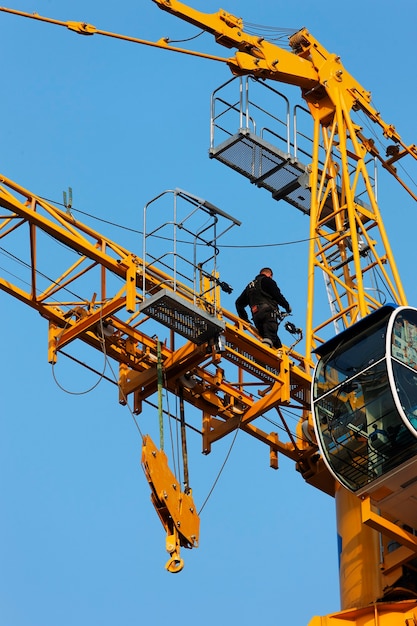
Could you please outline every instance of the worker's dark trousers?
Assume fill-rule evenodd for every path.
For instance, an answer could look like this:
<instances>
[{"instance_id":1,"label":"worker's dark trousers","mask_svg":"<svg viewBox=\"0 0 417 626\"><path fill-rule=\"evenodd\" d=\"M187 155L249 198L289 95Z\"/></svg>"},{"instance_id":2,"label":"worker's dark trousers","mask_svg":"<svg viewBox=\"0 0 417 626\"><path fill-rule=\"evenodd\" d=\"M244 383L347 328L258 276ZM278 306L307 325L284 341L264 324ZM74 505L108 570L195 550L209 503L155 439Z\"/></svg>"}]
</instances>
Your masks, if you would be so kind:
<instances>
[{"instance_id":1,"label":"worker's dark trousers","mask_svg":"<svg viewBox=\"0 0 417 626\"><path fill-rule=\"evenodd\" d=\"M277 310L272 308L268 305L260 305L256 314L253 314L253 322L258 331L265 343L270 343L273 348L280 348L282 344L278 336L278 319Z\"/></svg>"}]
</instances>

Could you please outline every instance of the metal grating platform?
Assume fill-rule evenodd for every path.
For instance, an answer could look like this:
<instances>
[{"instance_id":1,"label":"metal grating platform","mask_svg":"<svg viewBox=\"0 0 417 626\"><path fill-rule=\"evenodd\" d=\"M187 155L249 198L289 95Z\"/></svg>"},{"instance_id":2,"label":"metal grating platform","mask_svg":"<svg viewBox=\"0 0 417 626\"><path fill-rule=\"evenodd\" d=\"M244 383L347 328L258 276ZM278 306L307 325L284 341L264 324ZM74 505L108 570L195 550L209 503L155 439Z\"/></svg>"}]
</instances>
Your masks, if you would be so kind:
<instances>
[{"instance_id":1,"label":"metal grating platform","mask_svg":"<svg viewBox=\"0 0 417 626\"><path fill-rule=\"evenodd\" d=\"M248 352L240 351L236 346L227 341L226 342L226 347L227 349L224 355L225 358L239 367L266 383L272 385L279 380L279 368L272 368L265 364L259 362Z\"/></svg>"},{"instance_id":2,"label":"metal grating platform","mask_svg":"<svg viewBox=\"0 0 417 626\"><path fill-rule=\"evenodd\" d=\"M306 176L307 168L292 157L259 137L248 132L240 131L217 147L210 150L210 157L220 161L246 177L254 184L270 191L275 199L284 199L295 206L303 212L308 214L310 210L310 192L305 186L308 179Z\"/></svg>"},{"instance_id":3,"label":"metal grating platform","mask_svg":"<svg viewBox=\"0 0 417 626\"><path fill-rule=\"evenodd\" d=\"M293 157L248 131L240 131L216 147L210 148L209 156L223 163L246 177L254 184L271 192L275 201L284 200L307 215L310 215L311 199L311 190L309 186L309 177L306 166ZM329 229L335 230L336 226L333 216L333 204L329 195L323 207L322 218L330 217L326 224ZM366 204L359 199L355 198L356 203L366 208ZM365 223L368 218L364 217Z\"/></svg>"},{"instance_id":4,"label":"metal grating platform","mask_svg":"<svg viewBox=\"0 0 417 626\"><path fill-rule=\"evenodd\" d=\"M183 299L175 293L164 289L159 292L155 295L145 300L139 307L140 311L176 332L187 339L198 345L202 344L217 336L224 331L225 325L223 321L214 317Z\"/></svg>"}]
</instances>

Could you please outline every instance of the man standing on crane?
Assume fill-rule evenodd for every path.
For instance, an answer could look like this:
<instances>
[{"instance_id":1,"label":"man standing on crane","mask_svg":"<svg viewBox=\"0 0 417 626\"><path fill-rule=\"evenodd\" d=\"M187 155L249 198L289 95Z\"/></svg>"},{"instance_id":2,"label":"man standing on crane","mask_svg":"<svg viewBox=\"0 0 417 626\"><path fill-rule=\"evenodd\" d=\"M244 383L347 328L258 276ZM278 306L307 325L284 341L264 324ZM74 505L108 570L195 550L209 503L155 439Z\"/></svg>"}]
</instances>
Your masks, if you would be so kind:
<instances>
[{"instance_id":1,"label":"man standing on crane","mask_svg":"<svg viewBox=\"0 0 417 626\"><path fill-rule=\"evenodd\" d=\"M273 273L270 268L266 267L261 269L255 279L248 284L237 299L235 304L239 317L245 321L249 321L245 307L249 306L251 310L253 322L257 330L262 338L262 342L274 348L281 348L282 344L278 336L278 329L280 312L279 305L289 314L291 313L291 307L281 292L275 280L273 280Z\"/></svg>"}]
</instances>

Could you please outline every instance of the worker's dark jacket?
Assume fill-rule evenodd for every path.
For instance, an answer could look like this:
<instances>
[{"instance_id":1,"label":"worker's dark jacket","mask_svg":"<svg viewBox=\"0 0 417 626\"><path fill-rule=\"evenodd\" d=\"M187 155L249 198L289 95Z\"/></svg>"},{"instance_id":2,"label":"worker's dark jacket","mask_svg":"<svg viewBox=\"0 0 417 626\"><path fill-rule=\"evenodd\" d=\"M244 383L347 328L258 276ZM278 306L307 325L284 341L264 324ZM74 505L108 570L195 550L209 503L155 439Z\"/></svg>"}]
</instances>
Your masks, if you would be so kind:
<instances>
[{"instance_id":1,"label":"worker's dark jacket","mask_svg":"<svg viewBox=\"0 0 417 626\"><path fill-rule=\"evenodd\" d=\"M255 279L248 284L236 301L236 309L240 318L248 322L249 320L245 307L249 306L253 315L259 312L259 309L263 309L267 307L276 310L279 305L288 312L291 310L289 304L281 292L275 280L263 274L259 274Z\"/></svg>"}]
</instances>

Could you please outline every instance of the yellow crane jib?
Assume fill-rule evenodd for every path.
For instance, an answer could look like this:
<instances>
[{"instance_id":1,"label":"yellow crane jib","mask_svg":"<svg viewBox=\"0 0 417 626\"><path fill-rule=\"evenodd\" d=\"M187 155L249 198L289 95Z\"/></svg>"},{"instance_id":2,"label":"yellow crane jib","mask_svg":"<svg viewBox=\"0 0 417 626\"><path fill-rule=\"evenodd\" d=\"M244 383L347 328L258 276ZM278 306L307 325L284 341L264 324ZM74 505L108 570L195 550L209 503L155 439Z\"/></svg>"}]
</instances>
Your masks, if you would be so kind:
<instances>
[{"instance_id":1,"label":"yellow crane jib","mask_svg":"<svg viewBox=\"0 0 417 626\"><path fill-rule=\"evenodd\" d=\"M167 533L166 546L170 556L165 568L172 573L179 573L183 568L184 562L180 557L180 547L191 548L198 546L199 532L199 517L191 494L191 490L187 493L182 491L180 484L168 466L167 456L162 450L158 450L150 437L146 435L143 439L142 454L142 466L152 491L151 500Z\"/></svg>"},{"instance_id":2,"label":"yellow crane jib","mask_svg":"<svg viewBox=\"0 0 417 626\"><path fill-rule=\"evenodd\" d=\"M185 49L170 45L168 38L162 38L155 42L135 37L133 37L99 29L93 25L85 22L73 21L66 21L58 20L39 15L38 13L29 13L5 7L0 7L0 12L10 13L18 16L32 19L64 27L80 35L93 35L95 34L130 42L163 49L217 61L223 62L227 62L227 59L213 55Z\"/></svg>"},{"instance_id":3,"label":"yellow crane jib","mask_svg":"<svg viewBox=\"0 0 417 626\"><path fill-rule=\"evenodd\" d=\"M212 116L212 128L226 133L219 145L213 140L209 154L271 192L274 200L284 200L310 217L305 356L296 354L291 346L278 358L241 319L219 307L217 274L200 273L200 285L179 283L145 253L141 259L73 218L68 203L64 212L5 178L0 178L1 242L28 224L29 278L26 289L0 276L0 289L40 312L50 322L49 359L52 364L63 347L78 338L116 360L120 366L119 398L122 405L134 393L134 414L142 411L142 403L162 388L161 373L163 366L166 389L203 412L203 452L208 454L213 443L239 428L270 447L271 466L277 469L278 451L294 461L307 482L336 498L342 612L313 620L310 626L346 623L381 626L416 625L417 589L416 573L417 425L417 309L409 307L378 207L374 160L378 161L416 201L417 195L397 174L398 162L408 156L417 161L417 145L404 143L392 124L387 124L371 103L371 94L344 68L338 55L328 52L304 27L289 37L289 50L244 30L243 20L223 10L208 15L175 0L152 0L162 9L212 35L217 43L236 52L229 59L176 47L168 37L154 42L100 30L85 22L64 22L1 7L0 11L60 26L82 35L95 34L226 63L247 95L245 105L214 96L213 103L227 106ZM168 571L175 573L184 568L179 547L197 547L200 521L187 482L185 436L183 440L184 480L182 485L169 469L166 454L147 436L143 438L142 465L151 489L151 499L167 533ZM273 129L256 123L274 137L271 143L254 132L248 77L257 89L266 79L299 87L309 115L307 133L286 123L288 134L282 150ZM36 245L45 232L77 256L63 275L49 279L49 268L42 272ZM100 265L101 285L68 302L66 291L86 275ZM276 409L288 441L262 430L255 420ZM324 276L331 316L315 315L316 275ZM382 131L381 145L365 135L358 112ZM235 109L238 114L237 132L218 126L218 120ZM161 324L171 331L171 346L156 341L153 324ZM300 415L296 433L292 432L280 408L295 409ZM210 211L214 207L187 193L186 200ZM113 276L123 280L123 287L110 298ZM311 386L312 351L319 360ZM212 347L219 337L225 340L220 350ZM152 335L144 332L142 323L150 322ZM306 141L303 151L297 142L303 134ZM270 94L284 95L267 85ZM181 410L182 433L187 427ZM187 340L177 345L175 334ZM385 292L374 287L383 281ZM175 201L185 195L175 190ZM307 164L297 158L304 152ZM219 368L222 359L228 370Z\"/></svg>"}]
</instances>

